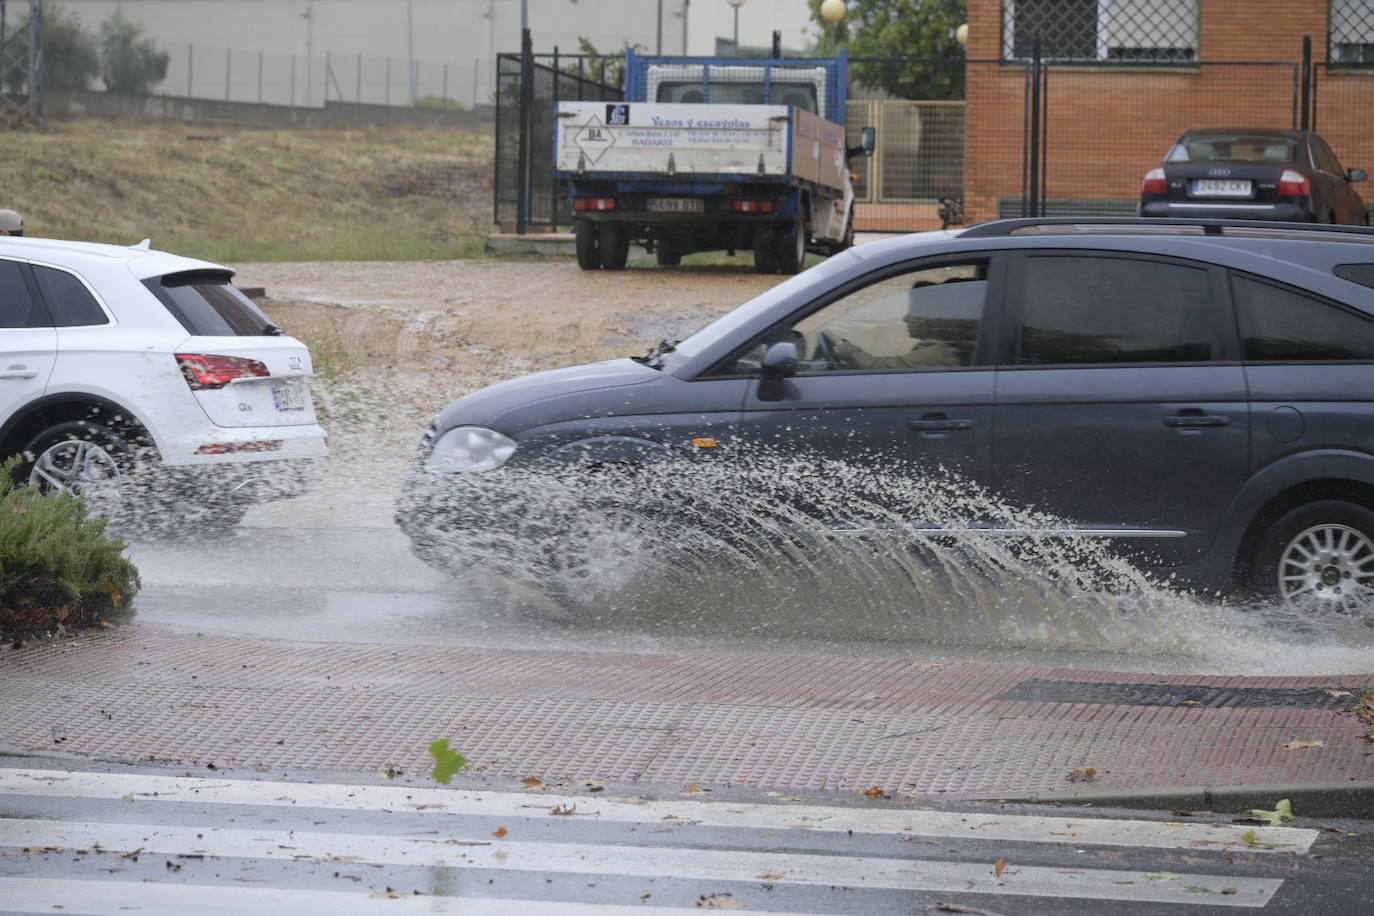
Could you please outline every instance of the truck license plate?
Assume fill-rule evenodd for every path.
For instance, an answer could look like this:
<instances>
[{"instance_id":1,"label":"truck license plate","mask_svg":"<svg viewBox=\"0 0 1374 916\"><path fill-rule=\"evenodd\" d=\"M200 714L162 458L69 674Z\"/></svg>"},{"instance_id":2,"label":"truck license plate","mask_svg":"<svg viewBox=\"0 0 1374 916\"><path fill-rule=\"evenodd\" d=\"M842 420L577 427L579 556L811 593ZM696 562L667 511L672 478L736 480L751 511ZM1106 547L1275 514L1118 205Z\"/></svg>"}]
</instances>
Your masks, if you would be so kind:
<instances>
[{"instance_id":1,"label":"truck license plate","mask_svg":"<svg viewBox=\"0 0 1374 916\"><path fill-rule=\"evenodd\" d=\"M700 213L704 212L704 200L699 198L650 198L648 202L648 210L656 212L677 212Z\"/></svg>"},{"instance_id":2,"label":"truck license plate","mask_svg":"<svg viewBox=\"0 0 1374 916\"><path fill-rule=\"evenodd\" d=\"M1192 196L1225 197L1249 197L1251 193L1251 181L1245 180L1200 179L1193 182Z\"/></svg>"}]
</instances>

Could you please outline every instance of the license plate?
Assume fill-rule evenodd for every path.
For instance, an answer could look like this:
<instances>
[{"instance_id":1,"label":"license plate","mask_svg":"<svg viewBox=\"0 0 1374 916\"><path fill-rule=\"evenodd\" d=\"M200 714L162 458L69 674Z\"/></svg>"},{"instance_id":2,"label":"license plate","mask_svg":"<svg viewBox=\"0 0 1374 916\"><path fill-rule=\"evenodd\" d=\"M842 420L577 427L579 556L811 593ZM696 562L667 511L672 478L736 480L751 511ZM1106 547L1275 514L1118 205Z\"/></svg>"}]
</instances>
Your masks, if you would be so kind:
<instances>
[{"instance_id":1,"label":"license plate","mask_svg":"<svg viewBox=\"0 0 1374 916\"><path fill-rule=\"evenodd\" d=\"M281 411L294 410L304 410L306 406L305 399L305 392L302 386L292 384L288 385L274 385L271 390L274 404L277 410Z\"/></svg>"},{"instance_id":2,"label":"license plate","mask_svg":"<svg viewBox=\"0 0 1374 916\"><path fill-rule=\"evenodd\" d=\"M1252 183L1248 180L1203 179L1192 182L1192 195L1199 197L1250 197L1252 192Z\"/></svg>"},{"instance_id":3,"label":"license plate","mask_svg":"<svg viewBox=\"0 0 1374 916\"><path fill-rule=\"evenodd\" d=\"M658 212L679 212L704 213L704 200L697 198L650 198L648 202L648 210Z\"/></svg>"}]
</instances>

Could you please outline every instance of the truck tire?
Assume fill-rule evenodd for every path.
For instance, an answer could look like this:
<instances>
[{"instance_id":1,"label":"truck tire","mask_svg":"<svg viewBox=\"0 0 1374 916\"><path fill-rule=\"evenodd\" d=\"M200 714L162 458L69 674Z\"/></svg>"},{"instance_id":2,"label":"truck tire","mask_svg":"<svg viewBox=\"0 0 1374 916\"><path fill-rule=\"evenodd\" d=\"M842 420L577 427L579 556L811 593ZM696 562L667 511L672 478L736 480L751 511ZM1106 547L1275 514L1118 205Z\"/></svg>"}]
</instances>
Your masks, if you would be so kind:
<instances>
[{"instance_id":1,"label":"truck tire","mask_svg":"<svg viewBox=\"0 0 1374 916\"><path fill-rule=\"evenodd\" d=\"M776 246L772 226L761 226L755 229L754 242L754 266L757 273L766 274L775 273L777 269Z\"/></svg>"},{"instance_id":2,"label":"truck tire","mask_svg":"<svg viewBox=\"0 0 1374 916\"><path fill-rule=\"evenodd\" d=\"M595 270L601 268L601 261L598 246L598 234L596 225L588 220L583 219L575 222L574 228L577 259L579 267L584 270Z\"/></svg>"},{"instance_id":3,"label":"truck tire","mask_svg":"<svg viewBox=\"0 0 1374 916\"><path fill-rule=\"evenodd\" d=\"M801 271L805 260L806 229L800 219L795 219L779 230L775 235L777 267L778 272L784 274L795 274Z\"/></svg>"},{"instance_id":4,"label":"truck tire","mask_svg":"<svg viewBox=\"0 0 1374 916\"><path fill-rule=\"evenodd\" d=\"M624 270L628 259L629 245L629 239L626 227L613 223L601 223L599 233L599 245L601 266L607 270Z\"/></svg>"}]
</instances>

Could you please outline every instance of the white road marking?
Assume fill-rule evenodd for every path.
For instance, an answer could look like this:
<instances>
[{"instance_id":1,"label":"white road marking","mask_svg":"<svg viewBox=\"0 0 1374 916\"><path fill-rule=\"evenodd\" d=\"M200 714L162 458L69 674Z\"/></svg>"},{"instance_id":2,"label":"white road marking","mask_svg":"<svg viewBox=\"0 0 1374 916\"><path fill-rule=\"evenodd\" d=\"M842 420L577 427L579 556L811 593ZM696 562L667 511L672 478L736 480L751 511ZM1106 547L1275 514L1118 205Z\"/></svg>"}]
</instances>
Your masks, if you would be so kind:
<instances>
[{"instance_id":1,"label":"white road marking","mask_svg":"<svg viewBox=\"0 0 1374 916\"><path fill-rule=\"evenodd\" d=\"M377 913L404 914L458 913L497 916L610 916L631 912L659 916L701 916L700 907L655 907L648 909L642 904L598 904L522 899L463 897L436 895L374 896L369 891L345 892L90 880L73 880L0 877L0 900L7 912L50 914L56 912L89 916L127 916L131 911L143 916L240 916L244 913L346 916ZM761 911L751 907L748 912L762 916L801 916L777 911Z\"/></svg>"},{"instance_id":2,"label":"white road marking","mask_svg":"<svg viewBox=\"0 0 1374 916\"><path fill-rule=\"evenodd\" d=\"M1260 854L1270 852L1307 853L1319 831L1302 828L1163 822L1141 820L926 811L895 807L883 809L790 804L752 804L717 801L642 799L578 795L485 791L415 787L326 784L0 768L0 794L111 799L126 797L161 801L251 805L505 817L539 817L557 809L604 821L641 824L695 824L709 826L911 835L1147 848L1238 849ZM1247 842L1246 833L1253 830L1260 845Z\"/></svg>"},{"instance_id":3,"label":"white road marking","mask_svg":"<svg viewBox=\"0 0 1374 916\"><path fill-rule=\"evenodd\" d=\"M429 868L440 867L627 877L674 877L678 879L969 893L1248 907L1263 907L1282 885L1283 880L1194 873L1156 872L1154 879L1140 871L1010 865L997 877L994 864L851 856L631 846L485 840L489 845L463 845L470 841L354 834L106 823L73 823L11 818L0 820L0 846L31 849L92 850L115 853L139 851L144 855L187 855L284 861L311 860Z\"/></svg>"}]
</instances>

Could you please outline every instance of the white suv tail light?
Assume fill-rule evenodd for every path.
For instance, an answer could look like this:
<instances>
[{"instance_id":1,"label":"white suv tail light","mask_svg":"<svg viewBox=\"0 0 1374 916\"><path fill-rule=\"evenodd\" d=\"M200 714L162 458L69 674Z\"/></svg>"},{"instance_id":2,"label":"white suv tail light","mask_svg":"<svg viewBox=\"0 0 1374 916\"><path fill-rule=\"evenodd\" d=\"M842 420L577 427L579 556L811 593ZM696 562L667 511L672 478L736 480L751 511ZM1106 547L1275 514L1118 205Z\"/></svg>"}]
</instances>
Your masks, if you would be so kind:
<instances>
[{"instance_id":1,"label":"white suv tail light","mask_svg":"<svg viewBox=\"0 0 1374 916\"><path fill-rule=\"evenodd\" d=\"M219 389L237 378L268 377L272 374L263 362L250 358L203 354L177 353L175 357L188 386L193 390Z\"/></svg>"}]
</instances>

